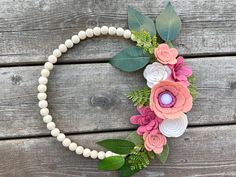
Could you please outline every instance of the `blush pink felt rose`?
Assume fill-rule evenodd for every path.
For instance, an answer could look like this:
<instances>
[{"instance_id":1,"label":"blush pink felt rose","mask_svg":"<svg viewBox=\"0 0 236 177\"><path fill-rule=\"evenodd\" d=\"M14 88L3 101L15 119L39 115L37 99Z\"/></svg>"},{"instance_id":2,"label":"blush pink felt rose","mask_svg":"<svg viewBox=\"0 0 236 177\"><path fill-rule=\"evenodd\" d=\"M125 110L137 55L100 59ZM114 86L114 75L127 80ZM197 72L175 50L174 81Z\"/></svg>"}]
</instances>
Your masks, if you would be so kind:
<instances>
[{"instance_id":1,"label":"blush pink felt rose","mask_svg":"<svg viewBox=\"0 0 236 177\"><path fill-rule=\"evenodd\" d=\"M152 87L151 91L150 100L150 108L154 111L157 116L163 119L175 119L179 118L185 113L191 110L192 106L192 97L187 87L186 87L179 82L175 82L167 80L163 81L161 81L153 87Z\"/></svg>"},{"instance_id":2,"label":"blush pink felt rose","mask_svg":"<svg viewBox=\"0 0 236 177\"><path fill-rule=\"evenodd\" d=\"M140 115L131 116L130 121L133 124L140 125L137 130L137 134L139 135L143 135L146 132L151 131L158 128L159 124L164 120L156 116L154 112L148 106L146 107L138 107L137 109L140 114Z\"/></svg>"},{"instance_id":3,"label":"blush pink felt rose","mask_svg":"<svg viewBox=\"0 0 236 177\"><path fill-rule=\"evenodd\" d=\"M146 132L143 136L145 149L148 151L152 151L156 154L158 154L162 153L163 150L163 146L167 144L167 140L165 136L161 134L158 130L153 130L150 132Z\"/></svg>"},{"instance_id":4,"label":"blush pink felt rose","mask_svg":"<svg viewBox=\"0 0 236 177\"><path fill-rule=\"evenodd\" d=\"M178 51L174 48L168 48L170 47L166 44L160 44L156 49L155 47L154 54L155 56L158 61L163 64L175 64L177 61L176 57L178 56Z\"/></svg>"}]
</instances>

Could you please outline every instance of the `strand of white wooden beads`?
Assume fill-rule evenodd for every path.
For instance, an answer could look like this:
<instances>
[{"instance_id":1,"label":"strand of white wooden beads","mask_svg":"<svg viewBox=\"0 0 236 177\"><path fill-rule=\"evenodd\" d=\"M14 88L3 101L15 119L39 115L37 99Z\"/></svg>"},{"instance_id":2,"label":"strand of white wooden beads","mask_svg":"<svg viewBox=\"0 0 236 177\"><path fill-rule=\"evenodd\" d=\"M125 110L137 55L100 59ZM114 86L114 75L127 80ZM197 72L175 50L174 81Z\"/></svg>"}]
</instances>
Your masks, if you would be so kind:
<instances>
[{"instance_id":1,"label":"strand of white wooden beads","mask_svg":"<svg viewBox=\"0 0 236 177\"><path fill-rule=\"evenodd\" d=\"M59 142L62 142L62 145L69 148L69 150L73 151L80 156L81 154L85 157L90 157L93 159L103 159L106 157L117 155L108 150L107 152L92 150L79 146L74 142L73 142L63 133L56 126L55 122L52 121L52 117L49 113L47 98L47 93L46 95L47 88L48 78L52 69L58 58L62 56L63 53L67 52L69 48L71 48L76 44L80 43L81 40L85 40L86 38L90 38L94 36L105 35L118 36L122 36L126 39L131 38L131 30L125 30L119 26L119 28L103 26L103 27L88 28L86 31L80 31L77 35L73 35L71 39L67 39L64 44L60 44L58 48L53 51L53 54L48 57L48 61L44 65L44 69L41 70L41 75L38 80L39 84L38 89L39 93L38 94L40 113L43 118L43 121L47 124L47 128L51 131L51 136L56 137Z\"/></svg>"}]
</instances>

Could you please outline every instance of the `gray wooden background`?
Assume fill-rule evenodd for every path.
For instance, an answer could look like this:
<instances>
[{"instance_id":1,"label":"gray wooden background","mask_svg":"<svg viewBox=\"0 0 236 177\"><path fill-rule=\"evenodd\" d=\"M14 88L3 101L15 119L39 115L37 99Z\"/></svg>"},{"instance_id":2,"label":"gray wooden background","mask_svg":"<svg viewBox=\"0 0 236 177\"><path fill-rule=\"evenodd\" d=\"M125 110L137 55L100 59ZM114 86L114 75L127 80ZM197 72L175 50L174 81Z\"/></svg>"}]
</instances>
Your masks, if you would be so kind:
<instances>
[{"instance_id":1,"label":"gray wooden background","mask_svg":"<svg viewBox=\"0 0 236 177\"><path fill-rule=\"evenodd\" d=\"M97 170L97 161L77 156L60 145L55 138L51 138L41 118L37 104L37 81L43 64L55 48L80 30L92 27L106 25L113 25L117 27L127 27L127 6L132 5L147 15L154 19L164 7L165 0L51 0L0 0L0 177L114 177L119 175L114 172L102 172ZM187 58L187 63L191 65L198 79L197 84L199 96L192 110L188 115L190 124L184 136L176 139L169 139L171 149L169 159L164 166L155 161L146 169L136 175L142 177L156 177L160 176L171 177L236 176L236 42L236 1L230 0L172 0L174 5L183 22L182 32L175 43L178 50ZM75 47L59 61L50 77L49 92L49 101L52 115L60 128L74 140L82 145L86 145L91 148L96 148L95 141L111 137L125 137L129 131L136 129L129 123L129 117L136 113L135 109L123 94L145 84L141 71L129 74L121 72L107 64L107 60L123 48L132 43L119 38L103 37L88 40Z\"/></svg>"}]
</instances>

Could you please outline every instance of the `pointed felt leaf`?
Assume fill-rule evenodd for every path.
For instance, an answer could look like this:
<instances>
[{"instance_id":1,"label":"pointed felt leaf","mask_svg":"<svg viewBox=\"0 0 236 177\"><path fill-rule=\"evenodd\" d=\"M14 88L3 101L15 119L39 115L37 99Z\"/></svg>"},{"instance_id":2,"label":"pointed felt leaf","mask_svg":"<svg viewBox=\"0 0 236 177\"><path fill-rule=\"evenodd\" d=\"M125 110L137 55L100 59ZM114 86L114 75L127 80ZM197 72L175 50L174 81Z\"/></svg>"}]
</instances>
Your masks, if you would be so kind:
<instances>
[{"instance_id":1,"label":"pointed felt leaf","mask_svg":"<svg viewBox=\"0 0 236 177\"><path fill-rule=\"evenodd\" d=\"M135 130L134 132L130 133L127 137L126 140L128 140L132 142L136 145L142 145L144 143L143 138L143 137L137 134Z\"/></svg>"},{"instance_id":2,"label":"pointed felt leaf","mask_svg":"<svg viewBox=\"0 0 236 177\"><path fill-rule=\"evenodd\" d=\"M165 163L168 158L169 154L169 147L167 143L164 147L164 148L161 154L158 154L157 157L161 162L161 163Z\"/></svg>"},{"instance_id":3,"label":"pointed felt leaf","mask_svg":"<svg viewBox=\"0 0 236 177\"><path fill-rule=\"evenodd\" d=\"M181 21L179 17L176 13L173 7L170 2L169 2L166 7L156 19L156 28L158 33L162 39L166 41L170 41L176 39L176 38L180 32L181 28Z\"/></svg>"},{"instance_id":4,"label":"pointed felt leaf","mask_svg":"<svg viewBox=\"0 0 236 177\"><path fill-rule=\"evenodd\" d=\"M156 35L156 30L155 25L153 21L153 20L148 17L144 15L140 12L129 6L128 9L128 25L130 30L136 31L140 31L141 29L145 30L145 31L150 33L152 37L153 36Z\"/></svg>"},{"instance_id":5,"label":"pointed felt leaf","mask_svg":"<svg viewBox=\"0 0 236 177\"><path fill-rule=\"evenodd\" d=\"M113 156L106 158L100 161L98 165L98 169L101 170L115 170L119 169L124 165L125 161L124 157L120 156Z\"/></svg>"},{"instance_id":6,"label":"pointed felt leaf","mask_svg":"<svg viewBox=\"0 0 236 177\"><path fill-rule=\"evenodd\" d=\"M128 158L126 158L125 164L120 168L119 173L119 177L130 177L137 173L139 171L141 170L134 169L136 170L131 170L131 166L128 161Z\"/></svg>"},{"instance_id":7,"label":"pointed felt leaf","mask_svg":"<svg viewBox=\"0 0 236 177\"><path fill-rule=\"evenodd\" d=\"M120 154L128 154L134 149L135 145L134 143L126 140L118 139L106 139L108 140L104 140L96 143L101 146L102 146L108 150L109 150L115 153Z\"/></svg>"},{"instance_id":8,"label":"pointed felt leaf","mask_svg":"<svg viewBox=\"0 0 236 177\"><path fill-rule=\"evenodd\" d=\"M109 61L111 65L123 71L130 72L138 70L144 67L149 61L149 56L143 52L143 49L136 47L129 47L122 50L122 51L115 56Z\"/></svg>"}]
</instances>

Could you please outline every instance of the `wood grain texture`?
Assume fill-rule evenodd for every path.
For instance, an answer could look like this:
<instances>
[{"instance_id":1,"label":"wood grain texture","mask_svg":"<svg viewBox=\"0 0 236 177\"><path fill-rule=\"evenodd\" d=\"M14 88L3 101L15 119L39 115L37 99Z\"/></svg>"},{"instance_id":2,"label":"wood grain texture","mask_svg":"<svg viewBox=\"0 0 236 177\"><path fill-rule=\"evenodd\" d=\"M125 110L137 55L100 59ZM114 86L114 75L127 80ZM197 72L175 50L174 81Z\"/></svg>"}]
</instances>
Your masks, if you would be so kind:
<instances>
[{"instance_id":1,"label":"wood grain texture","mask_svg":"<svg viewBox=\"0 0 236 177\"><path fill-rule=\"evenodd\" d=\"M0 65L10 65L36 63L42 63L45 59L52 51L56 47L74 34L77 34L79 30L83 30L89 27L108 25L127 27L127 6L131 5L138 9L153 19L158 15L165 5L165 0L156 1L156 0L141 1L129 0L96 0L80 1L70 0L50 1L42 0L36 1L28 0L24 1L14 0L0 0ZM235 2L231 0L173 0L174 5L183 22L183 29L181 34L177 40L176 45L181 54L190 56L195 55L211 55L236 54L236 22L236 14L235 10L236 6ZM114 38L105 39L101 37L100 40L94 39L81 43L79 50L77 47L64 57L63 62L77 62L81 61L85 62L107 60L130 43L122 39Z\"/></svg>"},{"instance_id":2,"label":"wood grain texture","mask_svg":"<svg viewBox=\"0 0 236 177\"><path fill-rule=\"evenodd\" d=\"M170 147L170 155L166 164L162 165L156 161L153 161L149 167L136 175L138 177L155 177L159 176L168 177L188 177L192 176L196 177L200 176L209 177L213 177L217 176L221 177L232 176L236 176L236 168L235 149L236 143L235 138L236 130L236 126L219 126L215 127L207 127L187 129L185 135L180 138L168 140ZM0 176L23 177L43 177L79 177L115 177L119 175L115 172L105 172L97 170L97 160L86 159L80 156L78 156L66 149L54 138L41 138L33 139L4 140L0 141L0 154L1 158L0 167ZM128 132L117 132L115 133L106 133L82 135L71 136L71 139L83 145L86 145L91 148L101 149L94 145L96 141L106 138L112 138L125 137Z\"/></svg>"},{"instance_id":3,"label":"wood grain texture","mask_svg":"<svg viewBox=\"0 0 236 177\"><path fill-rule=\"evenodd\" d=\"M126 98L125 94L139 87L145 86L145 82L142 75L142 71L133 73L125 73L113 68L110 64L104 63L92 64L57 65L50 76L48 98L50 110L59 128L68 133L105 131L120 130L127 130L135 127L130 125L129 120L130 116L136 114L135 108L130 101ZM199 93L198 99L194 104L192 111L188 113L189 121L191 126L222 124L235 123L236 119L236 57L220 57L216 58L207 58L187 59L187 63L192 67L197 79L197 85ZM42 135L48 134L39 114L39 109L37 105L37 82L40 72L41 66L35 66L31 67L20 67L0 68L0 86L1 90L0 95L0 138Z\"/></svg>"}]
</instances>

